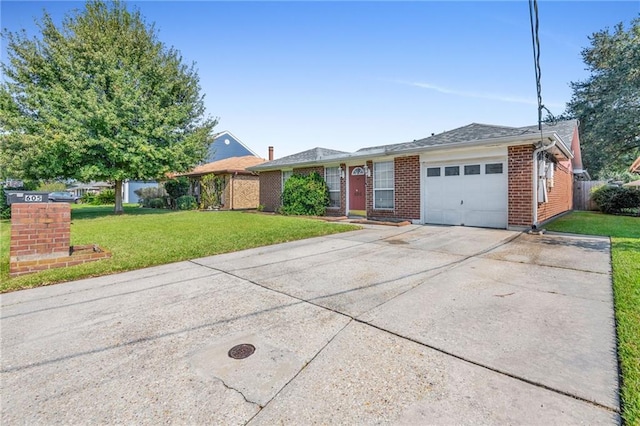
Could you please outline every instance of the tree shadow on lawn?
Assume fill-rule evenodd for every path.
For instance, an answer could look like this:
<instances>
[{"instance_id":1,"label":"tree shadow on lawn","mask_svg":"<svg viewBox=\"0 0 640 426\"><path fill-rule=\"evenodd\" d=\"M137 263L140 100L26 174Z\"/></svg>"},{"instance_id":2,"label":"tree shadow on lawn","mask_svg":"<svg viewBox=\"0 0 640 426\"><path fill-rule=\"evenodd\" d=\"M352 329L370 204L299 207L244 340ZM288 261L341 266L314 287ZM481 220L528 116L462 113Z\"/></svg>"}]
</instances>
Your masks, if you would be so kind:
<instances>
[{"instance_id":1,"label":"tree shadow on lawn","mask_svg":"<svg viewBox=\"0 0 640 426\"><path fill-rule=\"evenodd\" d=\"M114 205L91 206L85 205L81 205L79 206L72 206L71 215L71 219L90 219L111 216L117 216L114 212ZM164 209L160 209L142 208L134 205L132 206L124 206L124 211L123 215L152 215L165 214L175 212L174 210Z\"/></svg>"}]
</instances>

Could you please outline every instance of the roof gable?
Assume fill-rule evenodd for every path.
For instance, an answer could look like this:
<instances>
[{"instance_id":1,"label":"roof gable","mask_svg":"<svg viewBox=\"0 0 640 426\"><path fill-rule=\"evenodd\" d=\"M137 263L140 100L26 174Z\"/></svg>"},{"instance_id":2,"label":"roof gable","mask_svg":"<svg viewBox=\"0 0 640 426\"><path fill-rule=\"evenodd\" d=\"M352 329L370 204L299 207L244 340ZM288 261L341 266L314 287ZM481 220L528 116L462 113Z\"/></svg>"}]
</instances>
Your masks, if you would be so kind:
<instances>
[{"instance_id":1,"label":"roof gable","mask_svg":"<svg viewBox=\"0 0 640 426\"><path fill-rule=\"evenodd\" d=\"M214 141L210 144L207 156L205 160L207 162L212 162L228 158L250 156L259 157L258 155L236 137L228 131L224 131L214 135Z\"/></svg>"}]
</instances>

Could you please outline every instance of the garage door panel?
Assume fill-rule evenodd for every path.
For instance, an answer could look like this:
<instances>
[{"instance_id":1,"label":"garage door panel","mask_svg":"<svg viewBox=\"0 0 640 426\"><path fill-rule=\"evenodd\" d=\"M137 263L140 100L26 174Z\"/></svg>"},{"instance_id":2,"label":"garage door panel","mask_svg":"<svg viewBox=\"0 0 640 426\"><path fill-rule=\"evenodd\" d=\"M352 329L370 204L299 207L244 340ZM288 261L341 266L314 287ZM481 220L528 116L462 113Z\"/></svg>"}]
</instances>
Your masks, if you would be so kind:
<instances>
[{"instance_id":1,"label":"garage door panel","mask_svg":"<svg viewBox=\"0 0 640 426\"><path fill-rule=\"evenodd\" d=\"M439 168L442 176L432 177L425 171L425 185L423 189L425 204L425 223L501 228L506 228L508 219L507 208L507 188L506 159L499 161L490 161L491 164L502 164L502 173L486 174L486 162L468 162L452 165L430 165L424 167L431 169ZM449 170L454 170L458 165L460 174L446 176L445 167ZM481 174L468 174L479 172Z\"/></svg>"}]
</instances>

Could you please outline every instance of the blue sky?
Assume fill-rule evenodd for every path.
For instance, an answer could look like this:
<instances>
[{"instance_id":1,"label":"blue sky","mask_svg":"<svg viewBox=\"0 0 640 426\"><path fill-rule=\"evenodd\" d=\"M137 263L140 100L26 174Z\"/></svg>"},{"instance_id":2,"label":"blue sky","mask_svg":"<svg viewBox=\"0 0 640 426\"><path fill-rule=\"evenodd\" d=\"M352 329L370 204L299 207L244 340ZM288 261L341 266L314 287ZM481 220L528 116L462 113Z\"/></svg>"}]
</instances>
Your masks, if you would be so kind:
<instances>
[{"instance_id":1,"label":"blue sky","mask_svg":"<svg viewBox=\"0 0 640 426\"><path fill-rule=\"evenodd\" d=\"M349 151L369 146L409 141L475 122L512 126L536 124L535 84L527 1L479 2L219 2L215 1L183 2L142 1L126 3L138 9L149 23L154 22L163 42L178 49L186 62L196 62L208 114L220 118L217 130L229 130L261 156L267 156L267 146L274 145L276 158L318 146ZM587 78L580 52L589 45L588 36L602 29L629 22L640 14L640 2L539 1L543 101L553 113L560 114L571 95L570 82ZM24 28L29 34L37 35L34 19L40 19L44 7L57 22L70 10L83 8L83 2L1 1L1 27L14 31Z\"/></svg>"}]
</instances>

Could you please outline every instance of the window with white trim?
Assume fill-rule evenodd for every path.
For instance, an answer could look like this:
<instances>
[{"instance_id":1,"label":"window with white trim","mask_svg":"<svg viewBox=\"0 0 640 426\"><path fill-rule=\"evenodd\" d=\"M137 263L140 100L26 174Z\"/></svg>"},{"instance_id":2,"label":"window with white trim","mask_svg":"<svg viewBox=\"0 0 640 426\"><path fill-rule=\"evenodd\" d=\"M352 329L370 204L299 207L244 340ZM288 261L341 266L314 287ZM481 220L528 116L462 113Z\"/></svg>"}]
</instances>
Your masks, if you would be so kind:
<instances>
[{"instance_id":1,"label":"window with white trim","mask_svg":"<svg viewBox=\"0 0 640 426\"><path fill-rule=\"evenodd\" d=\"M293 170L283 170L282 173L282 191L284 191L284 187L286 182L293 174Z\"/></svg>"},{"instance_id":2,"label":"window with white trim","mask_svg":"<svg viewBox=\"0 0 640 426\"><path fill-rule=\"evenodd\" d=\"M330 202L329 207L338 208L340 207L340 167L326 167L325 170L325 181L329 190L329 194Z\"/></svg>"},{"instance_id":3,"label":"window with white trim","mask_svg":"<svg viewBox=\"0 0 640 426\"><path fill-rule=\"evenodd\" d=\"M386 162L378 162L373 164L374 168L373 175L373 184L374 206L375 209L394 209L394 161L388 161Z\"/></svg>"}]
</instances>

